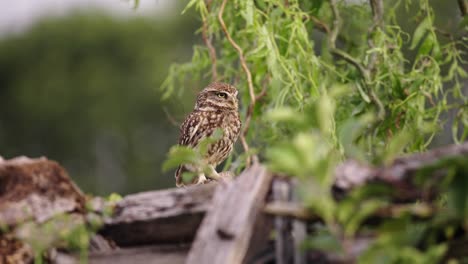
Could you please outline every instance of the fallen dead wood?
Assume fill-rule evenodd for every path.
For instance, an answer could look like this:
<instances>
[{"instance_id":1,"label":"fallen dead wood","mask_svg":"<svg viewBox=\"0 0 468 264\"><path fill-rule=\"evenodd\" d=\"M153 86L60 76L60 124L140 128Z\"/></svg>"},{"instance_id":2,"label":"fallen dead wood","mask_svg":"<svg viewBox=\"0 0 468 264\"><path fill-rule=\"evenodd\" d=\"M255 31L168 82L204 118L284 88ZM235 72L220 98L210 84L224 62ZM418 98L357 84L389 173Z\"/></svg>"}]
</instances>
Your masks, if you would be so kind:
<instances>
[{"instance_id":1,"label":"fallen dead wood","mask_svg":"<svg viewBox=\"0 0 468 264\"><path fill-rule=\"evenodd\" d=\"M0 220L3 225L10 225L17 224L26 220L33 219L37 222L42 222L59 213L78 211L83 211L85 203L85 196L70 178L66 172L58 163L48 160L45 158L31 159L23 157L13 159L0 161Z\"/></svg>"},{"instance_id":2,"label":"fallen dead wood","mask_svg":"<svg viewBox=\"0 0 468 264\"><path fill-rule=\"evenodd\" d=\"M308 231L306 223L321 221L299 202L291 190L274 192L269 196L273 176L261 165L254 165L230 182L213 183L192 187L140 193L126 196L115 205L113 215L104 217L104 226L98 231L105 239L99 236L94 237L91 244L94 249L89 256L90 263L141 263L158 258L160 263L214 263L264 263L266 259L273 259L276 253L287 264L293 256L295 263L306 263L312 260L330 262L352 261L370 242L372 237L358 238L346 257L315 251L302 252L299 248ZM0 253L14 259L26 250L31 261L31 248L24 245L16 238L19 229L15 225L29 221L42 224L55 215L63 213L83 217L81 222L86 221L86 198L57 163L44 159L19 158L0 162L0 222L11 228L0 235ZM414 181L419 171L424 170L424 176L436 183L446 175L446 163L455 160L463 162L468 159L468 142L400 158L385 166L375 167L353 161L345 162L336 169L336 180L332 192L344 195L356 187L370 183L381 183L390 187L398 199L409 202L422 198L427 198L427 194ZM417 217L426 218L438 212L430 203L419 203L414 206L398 203L377 210L373 216L382 219L408 213ZM276 245L279 250L269 248L269 252L259 256L258 251L263 248L270 237L274 218L280 240ZM57 253L56 263L77 263L78 259L73 254ZM290 190L296 188L288 180L280 179L281 185L287 185ZM121 248L115 250L107 240L114 242ZM106 206L105 200L97 198L101 203Z\"/></svg>"},{"instance_id":3,"label":"fallen dead wood","mask_svg":"<svg viewBox=\"0 0 468 264\"><path fill-rule=\"evenodd\" d=\"M64 213L83 212L85 204L85 197L79 189L69 177L65 170L57 163L44 158L32 159L24 157L20 157L10 160L4 160L0 158L0 225L2 229L0 232L0 263L27 263L33 259L34 253L30 246L20 241L17 237L17 229L15 232L15 226L28 221L33 221L37 223L43 223L58 214Z\"/></svg>"}]
</instances>

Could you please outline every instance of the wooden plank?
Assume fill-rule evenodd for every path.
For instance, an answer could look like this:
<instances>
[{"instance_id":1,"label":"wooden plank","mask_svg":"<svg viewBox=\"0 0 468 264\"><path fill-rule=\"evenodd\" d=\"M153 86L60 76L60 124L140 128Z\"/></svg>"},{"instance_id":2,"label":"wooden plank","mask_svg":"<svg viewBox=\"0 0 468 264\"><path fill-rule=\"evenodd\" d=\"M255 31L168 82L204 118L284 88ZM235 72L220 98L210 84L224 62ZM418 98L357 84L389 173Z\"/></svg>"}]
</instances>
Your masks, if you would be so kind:
<instances>
[{"instance_id":1,"label":"wooden plank","mask_svg":"<svg viewBox=\"0 0 468 264\"><path fill-rule=\"evenodd\" d=\"M307 237L307 222L299 219L292 219L292 235L294 247L294 264L307 264L305 251L302 244L306 241ZM299 198L298 193L293 191L292 196L292 202L299 202ZM296 181L293 188L297 188L297 183Z\"/></svg>"},{"instance_id":2,"label":"wooden plank","mask_svg":"<svg viewBox=\"0 0 468 264\"><path fill-rule=\"evenodd\" d=\"M183 245L181 246L148 246L132 248L119 249L104 253L91 253L88 259L88 263L93 264L105 264L109 263L116 264L125 264L129 263L136 264L180 264L184 263L189 249L189 245ZM61 252L57 252L54 256L51 262L59 264L76 264L80 263L80 259L78 255L73 255Z\"/></svg>"},{"instance_id":3,"label":"wooden plank","mask_svg":"<svg viewBox=\"0 0 468 264\"><path fill-rule=\"evenodd\" d=\"M249 250L251 250L257 245L250 245L256 221L261 216L266 196L270 188L272 177L265 167L255 164L245 171L237 178L232 182L219 184L213 199L212 209L208 212L199 229L188 256L186 263L221 263L226 264L233 263L237 264L245 262Z\"/></svg>"},{"instance_id":4,"label":"wooden plank","mask_svg":"<svg viewBox=\"0 0 468 264\"><path fill-rule=\"evenodd\" d=\"M112 218L106 219L104 228L99 232L104 236L113 240L120 246L127 246L160 243L175 243L188 242L192 241L199 226L206 212L211 206L211 201L217 183L211 183L209 184L171 189L160 191L154 191L135 194L127 196L117 204L115 212Z\"/></svg>"},{"instance_id":5,"label":"wooden plank","mask_svg":"<svg viewBox=\"0 0 468 264\"><path fill-rule=\"evenodd\" d=\"M293 258L292 253L292 248L291 246L293 243L290 231L290 219L282 216L275 216L274 222L275 230L275 260L277 264L284 264L291 263ZM274 201L285 202L290 201L291 195L291 188L290 183L284 180L279 179L275 179L272 185L273 193L273 197Z\"/></svg>"}]
</instances>

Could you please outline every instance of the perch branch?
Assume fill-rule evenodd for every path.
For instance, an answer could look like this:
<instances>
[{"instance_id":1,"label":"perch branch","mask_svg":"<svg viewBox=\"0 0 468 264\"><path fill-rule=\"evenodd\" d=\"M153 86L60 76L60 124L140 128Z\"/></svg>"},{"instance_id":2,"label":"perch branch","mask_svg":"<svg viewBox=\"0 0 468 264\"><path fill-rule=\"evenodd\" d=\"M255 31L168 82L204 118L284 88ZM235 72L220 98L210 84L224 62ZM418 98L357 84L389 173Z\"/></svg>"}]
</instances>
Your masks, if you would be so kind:
<instances>
[{"instance_id":1,"label":"perch branch","mask_svg":"<svg viewBox=\"0 0 468 264\"><path fill-rule=\"evenodd\" d=\"M245 137L247 133L250 123L253 112L254 107L256 103L256 97L252 79L252 76L247 64L243 51L239 45L234 41L232 37L229 33L227 29L226 25L223 19L223 15L225 7L227 0L223 0L218 15L218 19L222 29L232 47L237 51L241 65L246 75L247 79L250 98L250 103L247 111L243 129L240 138L242 144L245 151L247 155L247 161L246 159L247 167L251 162L251 158L249 152L249 147L246 141ZM252 159L254 163L258 163L258 158L256 155L252 155Z\"/></svg>"}]
</instances>

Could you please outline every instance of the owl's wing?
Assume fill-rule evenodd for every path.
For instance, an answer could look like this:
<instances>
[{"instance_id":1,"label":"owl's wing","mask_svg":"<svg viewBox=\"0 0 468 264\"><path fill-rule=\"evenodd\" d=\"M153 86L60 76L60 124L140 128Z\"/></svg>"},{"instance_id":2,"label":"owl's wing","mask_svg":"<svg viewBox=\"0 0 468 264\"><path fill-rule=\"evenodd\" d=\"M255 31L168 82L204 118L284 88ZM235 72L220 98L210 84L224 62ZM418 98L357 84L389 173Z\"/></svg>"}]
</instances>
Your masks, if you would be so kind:
<instances>
[{"instance_id":1,"label":"owl's wing","mask_svg":"<svg viewBox=\"0 0 468 264\"><path fill-rule=\"evenodd\" d=\"M196 147L198 144L201 138L205 133L206 125L206 115L201 112L196 111L189 114L180 127L180 135L178 143L184 146ZM175 175L176 181L176 186L179 187L184 186L182 178L182 173L186 171L190 171L194 169L188 165L182 165L177 168ZM195 177L193 184L197 181L198 177Z\"/></svg>"},{"instance_id":2,"label":"owl's wing","mask_svg":"<svg viewBox=\"0 0 468 264\"><path fill-rule=\"evenodd\" d=\"M205 130L204 124L206 124L206 116L201 112L192 112L185 120L182 124L180 128L180 132L179 143L181 145L194 147L197 146L200 139L206 131Z\"/></svg>"}]
</instances>

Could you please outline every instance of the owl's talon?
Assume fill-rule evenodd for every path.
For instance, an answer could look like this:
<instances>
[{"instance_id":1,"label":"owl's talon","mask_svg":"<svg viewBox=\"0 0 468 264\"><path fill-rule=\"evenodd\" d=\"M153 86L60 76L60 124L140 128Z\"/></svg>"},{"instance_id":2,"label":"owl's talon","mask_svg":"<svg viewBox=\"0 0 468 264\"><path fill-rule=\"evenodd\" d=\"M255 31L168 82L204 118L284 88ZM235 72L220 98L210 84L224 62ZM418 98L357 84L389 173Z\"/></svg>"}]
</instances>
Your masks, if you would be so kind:
<instances>
[{"instance_id":1,"label":"owl's talon","mask_svg":"<svg viewBox=\"0 0 468 264\"><path fill-rule=\"evenodd\" d=\"M200 174L198 177L198 178L195 184L198 185L206 183L208 180L204 174Z\"/></svg>"},{"instance_id":2,"label":"owl's talon","mask_svg":"<svg viewBox=\"0 0 468 264\"><path fill-rule=\"evenodd\" d=\"M213 180L218 181L222 179L222 176L220 176L213 166L210 166L210 172L207 176L208 178Z\"/></svg>"}]
</instances>

